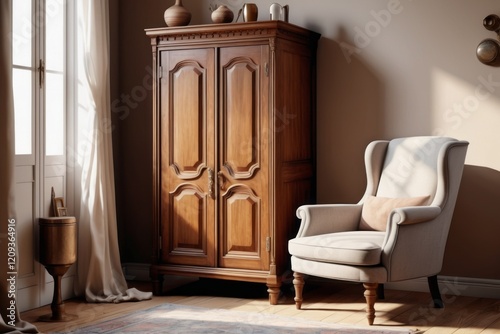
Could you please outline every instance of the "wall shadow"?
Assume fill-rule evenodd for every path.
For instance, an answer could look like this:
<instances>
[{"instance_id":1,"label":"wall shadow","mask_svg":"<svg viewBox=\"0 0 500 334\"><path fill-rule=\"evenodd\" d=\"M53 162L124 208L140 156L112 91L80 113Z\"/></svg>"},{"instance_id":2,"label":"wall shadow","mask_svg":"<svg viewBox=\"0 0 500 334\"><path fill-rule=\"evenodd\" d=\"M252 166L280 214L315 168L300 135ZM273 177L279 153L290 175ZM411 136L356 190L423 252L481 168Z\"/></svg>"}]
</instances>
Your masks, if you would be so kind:
<instances>
[{"instance_id":1,"label":"wall shadow","mask_svg":"<svg viewBox=\"0 0 500 334\"><path fill-rule=\"evenodd\" d=\"M141 1L121 1L114 6L119 10L118 21L115 27L118 40L115 44L113 63L118 63L114 77L116 87L113 91L112 102L113 124L115 128L114 139L116 180L117 212L121 262L151 263L153 234L152 219L153 209L152 170L152 52L150 39L145 35L145 28L165 27L163 13L172 3L156 0L150 0L146 9Z\"/></svg>"},{"instance_id":2,"label":"wall shadow","mask_svg":"<svg viewBox=\"0 0 500 334\"><path fill-rule=\"evenodd\" d=\"M445 253L442 275L464 277L471 277L471 273L475 273L473 277L479 277L487 279L500 279L500 244L497 239L500 234L500 171L481 166L465 165L460 188L450 230Z\"/></svg>"},{"instance_id":3,"label":"wall shadow","mask_svg":"<svg viewBox=\"0 0 500 334\"><path fill-rule=\"evenodd\" d=\"M347 34L344 28L339 27L335 40L322 37L318 49L317 142L318 203L348 203L357 202L363 194L366 184L364 161L364 151L368 143L376 139L383 139L385 119L384 85L380 75L367 63L361 57L362 50L355 47L347 38Z\"/></svg>"}]
</instances>

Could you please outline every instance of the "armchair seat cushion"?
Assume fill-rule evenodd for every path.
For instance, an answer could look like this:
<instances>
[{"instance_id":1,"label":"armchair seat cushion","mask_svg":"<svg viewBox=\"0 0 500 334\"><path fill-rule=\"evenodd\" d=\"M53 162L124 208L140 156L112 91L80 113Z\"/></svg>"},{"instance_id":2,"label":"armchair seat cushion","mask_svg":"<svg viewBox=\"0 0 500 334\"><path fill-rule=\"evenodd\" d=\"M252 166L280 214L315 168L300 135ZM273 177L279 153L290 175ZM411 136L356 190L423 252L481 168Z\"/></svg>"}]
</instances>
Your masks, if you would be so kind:
<instances>
[{"instance_id":1,"label":"armchair seat cushion","mask_svg":"<svg viewBox=\"0 0 500 334\"><path fill-rule=\"evenodd\" d=\"M300 258L316 261L351 265L368 266L380 264L381 260L382 245L385 237L385 232L373 231L348 231L296 238L289 240L289 250L290 254Z\"/></svg>"}]
</instances>

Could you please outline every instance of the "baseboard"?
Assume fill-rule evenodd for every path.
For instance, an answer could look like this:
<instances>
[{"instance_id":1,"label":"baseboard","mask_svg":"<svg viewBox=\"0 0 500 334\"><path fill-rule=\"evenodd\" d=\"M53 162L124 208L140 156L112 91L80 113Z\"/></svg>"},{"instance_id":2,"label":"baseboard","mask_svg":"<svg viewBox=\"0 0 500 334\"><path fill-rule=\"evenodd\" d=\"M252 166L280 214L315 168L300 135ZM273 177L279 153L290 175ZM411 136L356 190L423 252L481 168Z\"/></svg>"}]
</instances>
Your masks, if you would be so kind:
<instances>
[{"instance_id":1,"label":"baseboard","mask_svg":"<svg viewBox=\"0 0 500 334\"><path fill-rule=\"evenodd\" d=\"M122 265L122 269L126 279L128 280L141 281L150 281L150 264L138 263L123 263Z\"/></svg>"},{"instance_id":2,"label":"baseboard","mask_svg":"<svg viewBox=\"0 0 500 334\"><path fill-rule=\"evenodd\" d=\"M465 296L487 298L500 298L500 280L473 278L445 276L438 276L438 282L443 299L446 296ZM150 281L150 264L138 263L124 263L122 267L127 280L146 281ZM390 289L412 291L429 292L427 278L417 279L399 282L386 283L385 288Z\"/></svg>"},{"instance_id":3,"label":"baseboard","mask_svg":"<svg viewBox=\"0 0 500 334\"><path fill-rule=\"evenodd\" d=\"M149 282L151 281L150 274L150 264L136 263L123 263L122 266L124 275L126 279L130 281L136 281ZM189 276L187 277L183 276L169 275L167 279L164 280L162 290L164 292L172 290L178 287L189 283L198 280L198 278Z\"/></svg>"},{"instance_id":4,"label":"baseboard","mask_svg":"<svg viewBox=\"0 0 500 334\"><path fill-rule=\"evenodd\" d=\"M443 299L447 296L466 296L486 298L500 298L500 280L474 278L443 276L438 276L438 282ZM399 282L387 283L383 285L388 289L428 292L429 290L428 283L426 277L417 279Z\"/></svg>"}]
</instances>

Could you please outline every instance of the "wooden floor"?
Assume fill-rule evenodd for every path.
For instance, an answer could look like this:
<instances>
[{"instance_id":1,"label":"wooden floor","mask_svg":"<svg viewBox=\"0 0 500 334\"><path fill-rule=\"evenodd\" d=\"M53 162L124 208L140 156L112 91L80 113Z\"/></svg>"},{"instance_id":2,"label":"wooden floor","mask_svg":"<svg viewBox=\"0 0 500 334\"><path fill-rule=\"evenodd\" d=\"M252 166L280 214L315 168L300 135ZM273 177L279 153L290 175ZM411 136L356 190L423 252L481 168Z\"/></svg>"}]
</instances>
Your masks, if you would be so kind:
<instances>
[{"instance_id":1,"label":"wooden floor","mask_svg":"<svg viewBox=\"0 0 500 334\"><path fill-rule=\"evenodd\" d=\"M200 279L196 281L182 281L180 287L167 289L165 296L154 296L152 300L146 301L115 304L92 304L76 299L65 302L66 312L79 316L75 321L65 323L39 322L38 317L51 312L49 306L28 311L21 314L22 319L35 324L42 333L64 332L96 322L114 318L134 311L148 308L164 303L173 303L199 306L209 308L220 308L252 312L265 312L286 316L301 317L317 321L359 325L366 325L365 306L362 285L327 281L305 281L303 310L296 310L293 300L293 285L285 285L277 305L269 305L265 284ZM445 303L445 309L433 309L429 293L391 290L385 290L385 300L377 301L375 306L376 312L375 325L389 328L400 327L419 330L426 333L480 333L485 334L500 333L500 300L462 296L443 296ZM143 291L150 291L149 284L131 281L131 285Z\"/></svg>"}]
</instances>

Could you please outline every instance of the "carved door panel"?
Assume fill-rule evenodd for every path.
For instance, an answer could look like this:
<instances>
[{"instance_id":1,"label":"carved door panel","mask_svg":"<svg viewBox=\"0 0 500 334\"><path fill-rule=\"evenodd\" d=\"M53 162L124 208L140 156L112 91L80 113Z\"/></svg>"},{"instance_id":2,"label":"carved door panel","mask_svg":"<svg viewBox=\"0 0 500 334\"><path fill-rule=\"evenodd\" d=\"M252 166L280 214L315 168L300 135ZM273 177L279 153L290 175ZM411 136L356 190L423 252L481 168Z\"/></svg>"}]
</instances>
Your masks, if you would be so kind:
<instances>
[{"instance_id":1,"label":"carved door panel","mask_svg":"<svg viewBox=\"0 0 500 334\"><path fill-rule=\"evenodd\" d=\"M214 89L214 49L208 48L160 52L160 88L161 146L161 231L162 237L161 260L167 263L190 265L215 266L215 199L214 178L215 174Z\"/></svg>"},{"instance_id":2,"label":"carved door panel","mask_svg":"<svg viewBox=\"0 0 500 334\"><path fill-rule=\"evenodd\" d=\"M250 46L221 48L219 56L219 95L218 118L219 129L218 154L219 164L218 180L219 202L218 206L219 266L243 269L269 270L270 239L269 222L269 203L268 170L269 166L268 149L270 142L268 110L268 92L269 86L267 73L269 55L268 46Z\"/></svg>"}]
</instances>

